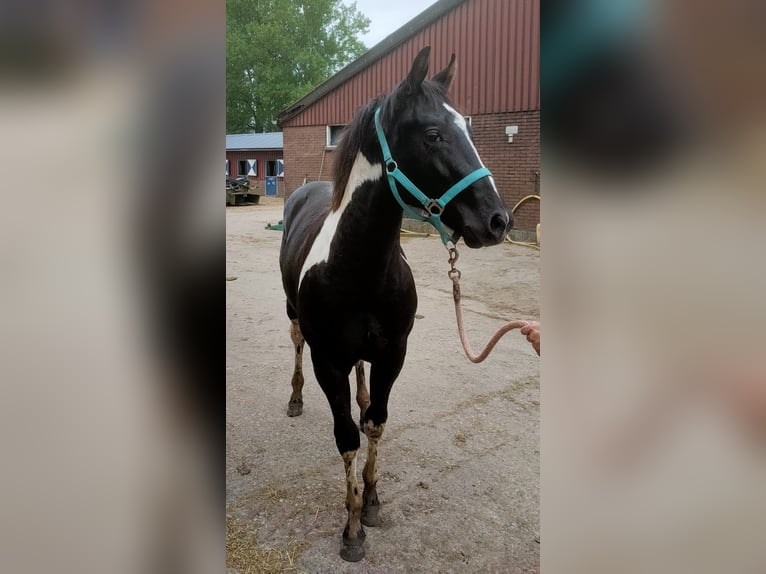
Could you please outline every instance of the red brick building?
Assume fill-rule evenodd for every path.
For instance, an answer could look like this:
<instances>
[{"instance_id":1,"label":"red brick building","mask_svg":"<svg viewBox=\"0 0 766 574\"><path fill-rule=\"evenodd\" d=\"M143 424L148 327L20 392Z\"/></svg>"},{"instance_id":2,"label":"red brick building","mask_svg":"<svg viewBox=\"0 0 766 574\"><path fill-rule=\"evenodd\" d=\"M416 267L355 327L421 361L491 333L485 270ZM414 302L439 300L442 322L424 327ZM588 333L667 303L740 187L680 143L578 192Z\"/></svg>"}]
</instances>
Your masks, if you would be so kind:
<instances>
[{"instance_id":1,"label":"red brick building","mask_svg":"<svg viewBox=\"0 0 766 574\"><path fill-rule=\"evenodd\" d=\"M288 195L306 181L331 180L336 138L341 128L352 119L356 109L377 95L391 91L407 74L416 54L426 45L431 45L430 70L435 73L446 66L452 53L457 55L457 71L450 95L458 110L470 118L477 148L484 162L492 171L498 188L509 208L527 195L540 193L539 0L440 0L283 112L278 120L284 134L285 190ZM532 200L524 203L515 213L516 229L534 230L539 220L539 201Z\"/></svg>"}]
</instances>

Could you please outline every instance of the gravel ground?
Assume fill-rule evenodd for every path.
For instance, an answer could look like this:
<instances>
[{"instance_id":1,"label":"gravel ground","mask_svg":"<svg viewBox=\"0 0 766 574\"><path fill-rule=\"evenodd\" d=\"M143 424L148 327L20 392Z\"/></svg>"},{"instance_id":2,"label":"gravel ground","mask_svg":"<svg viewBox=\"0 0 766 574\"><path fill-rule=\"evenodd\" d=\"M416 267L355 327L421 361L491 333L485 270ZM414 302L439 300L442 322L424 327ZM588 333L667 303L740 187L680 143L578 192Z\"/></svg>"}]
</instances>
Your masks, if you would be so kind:
<instances>
[{"instance_id":1,"label":"gravel ground","mask_svg":"<svg viewBox=\"0 0 766 574\"><path fill-rule=\"evenodd\" d=\"M345 523L343 463L335 448L330 409L313 375L309 353L305 353L304 412L299 418L287 418L285 411L290 392L293 356L278 265L281 232L264 229L282 218L282 200L264 197L260 205L227 208L227 543L229 572L387 573L392 572L539 572L539 359L517 330L507 335L484 363L475 366L463 356L456 329L445 251L436 237L403 236L402 242L417 283L419 306L405 365L391 393L388 424L380 444L378 489L384 526L367 529L367 556L360 563L346 563L339 558L340 536ZM462 288L467 329L475 350L506 320L539 318L539 252L531 248L507 244L482 250L461 249ZM362 436L359 469L366 457L366 438Z\"/></svg>"}]
</instances>

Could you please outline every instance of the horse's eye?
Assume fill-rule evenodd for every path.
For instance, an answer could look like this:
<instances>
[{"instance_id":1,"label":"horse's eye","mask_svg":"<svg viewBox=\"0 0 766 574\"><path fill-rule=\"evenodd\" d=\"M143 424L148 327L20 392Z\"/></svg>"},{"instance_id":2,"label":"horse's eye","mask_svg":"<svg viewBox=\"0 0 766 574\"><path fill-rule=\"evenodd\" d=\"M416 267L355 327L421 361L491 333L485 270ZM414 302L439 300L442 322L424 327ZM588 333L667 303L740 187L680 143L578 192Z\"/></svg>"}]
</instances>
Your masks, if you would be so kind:
<instances>
[{"instance_id":1,"label":"horse's eye","mask_svg":"<svg viewBox=\"0 0 766 574\"><path fill-rule=\"evenodd\" d=\"M427 142L432 143L436 143L444 140L438 130L434 129L426 130L425 138Z\"/></svg>"}]
</instances>

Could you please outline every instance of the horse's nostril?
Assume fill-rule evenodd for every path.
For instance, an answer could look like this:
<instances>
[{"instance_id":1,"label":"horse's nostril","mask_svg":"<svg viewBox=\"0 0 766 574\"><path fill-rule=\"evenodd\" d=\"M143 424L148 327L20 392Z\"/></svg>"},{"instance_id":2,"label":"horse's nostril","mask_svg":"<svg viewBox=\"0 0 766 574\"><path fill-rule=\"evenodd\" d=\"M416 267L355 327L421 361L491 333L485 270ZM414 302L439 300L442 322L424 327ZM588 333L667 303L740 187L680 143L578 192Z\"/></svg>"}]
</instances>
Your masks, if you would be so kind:
<instances>
[{"instance_id":1,"label":"horse's nostril","mask_svg":"<svg viewBox=\"0 0 766 574\"><path fill-rule=\"evenodd\" d=\"M490 220L490 230L495 237L499 238L504 237L510 227L509 214L499 211L494 213Z\"/></svg>"}]
</instances>

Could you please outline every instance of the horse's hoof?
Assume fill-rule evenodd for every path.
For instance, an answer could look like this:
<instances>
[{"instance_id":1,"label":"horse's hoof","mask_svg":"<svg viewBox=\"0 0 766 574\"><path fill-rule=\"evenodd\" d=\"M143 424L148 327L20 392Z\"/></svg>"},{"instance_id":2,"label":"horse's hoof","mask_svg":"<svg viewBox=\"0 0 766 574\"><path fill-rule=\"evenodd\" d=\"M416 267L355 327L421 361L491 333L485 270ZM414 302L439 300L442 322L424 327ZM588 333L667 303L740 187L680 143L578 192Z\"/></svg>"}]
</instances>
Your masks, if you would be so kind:
<instances>
[{"instance_id":1,"label":"horse's hoof","mask_svg":"<svg viewBox=\"0 0 766 574\"><path fill-rule=\"evenodd\" d=\"M354 540L348 540L344 538L341 546L340 555L343 560L350 562L358 562L364 558L366 552L364 544L364 539L362 538Z\"/></svg>"},{"instance_id":2,"label":"horse's hoof","mask_svg":"<svg viewBox=\"0 0 766 574\"><path fill-rule=\"evenodd\" d=\"M379 514L380 505L370 505L372 506L367 506L362 509L361 517L361 521L364 526L375 527L381 526L383 522Z\"/></svg>"},{"instance_id":3,"label":"horse's hoof","mask_svg":"<svg viewBox=\"0 0 766 574\"><path fill-rule=\"evenodd\" d=\"M303 402L294 401L296 402L290 401L288 405L287 412L287 417L294 417L298 416L302 414Z\"/></svg>"}]
</instances>

